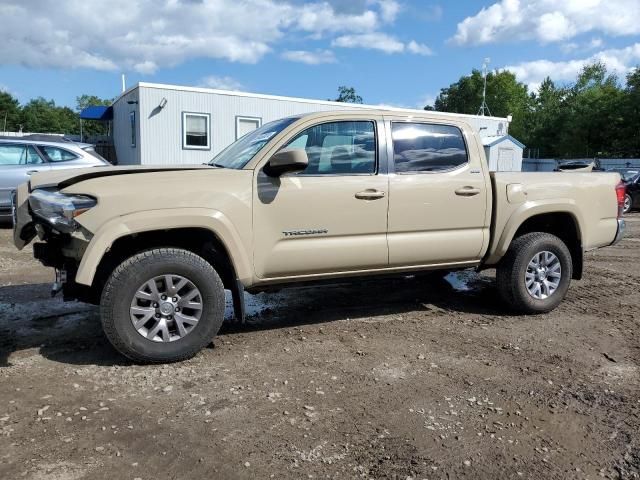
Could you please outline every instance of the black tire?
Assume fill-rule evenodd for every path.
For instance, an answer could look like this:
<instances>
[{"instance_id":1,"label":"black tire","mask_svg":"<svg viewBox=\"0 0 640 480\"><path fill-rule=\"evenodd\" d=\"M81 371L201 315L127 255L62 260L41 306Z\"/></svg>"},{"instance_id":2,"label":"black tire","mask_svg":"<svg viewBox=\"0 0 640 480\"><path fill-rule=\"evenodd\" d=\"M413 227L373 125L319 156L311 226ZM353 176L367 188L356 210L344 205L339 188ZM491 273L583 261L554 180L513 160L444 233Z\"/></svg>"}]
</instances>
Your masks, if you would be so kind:
<instances>
[{"instance_id":1,"label":"black tire","mask_svg":"<svg viewBox=\"0 0 640 480\"><path fill-rule=\"evenodd\" d=\"M570 252L564 242L556 236L546 233L534 232L519 237L513 240L506 254L498 266L496 278L499 294L509 307L518 312L530 314L549 312L557 307L562 301L566 295L572 278L572 260ZM561 268L561 277L557 289L545 299L537 299L528 291L525 279L526 268L535 255L544 251L551 252L559 259Z\"/></svg>"},{"instance_id":2,"label":"black tire","mask_svg":"<svg viewBox=\"0 0 640 480\"><path fill-rule=\"evenodd\" d=\"M623 211L623 214L627 214L632 210L633 200L631 196L627 193L625 196Z\"/></svg>"},{"instance_id":3,"label":"black tire","mask_svg":"<svg viewBox=\"0 0 640 480\"><path fill-rule=\"evenodd\" d=\"M224 287L219 275L209 263L199 256L187 250L171 248L159 248L139 253L126 260L113 271L106 283L101 296L101 315L104 332L111 343L118 351L133 361L143 363L166 363L180 361L190 358L211 342L224 321L225 299ZM199 321L190 332L177 340L168 342L157 342L146 338L138 332L131 321L130 310L132 300L139 287L152 278L169 274L180 275L194 284L200 292L202 301L202 311Z\"/></svg>"}]
</instances>

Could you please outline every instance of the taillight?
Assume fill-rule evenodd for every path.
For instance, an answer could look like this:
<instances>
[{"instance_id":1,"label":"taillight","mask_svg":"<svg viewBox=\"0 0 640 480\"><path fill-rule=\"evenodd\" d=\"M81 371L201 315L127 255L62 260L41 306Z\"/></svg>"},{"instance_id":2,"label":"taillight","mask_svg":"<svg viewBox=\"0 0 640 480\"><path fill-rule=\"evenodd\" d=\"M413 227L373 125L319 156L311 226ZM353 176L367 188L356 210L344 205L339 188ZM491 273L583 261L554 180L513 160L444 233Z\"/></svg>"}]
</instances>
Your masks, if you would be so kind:
<instances>
[{"instance_id":1,"label":"taillight","mask_svg":"<svg viewBox=\"0 0 640 480\"><path fill-rule=\"evenodd\" d=\"M624 204L626 193L626 186L621 180L616 186L615 190L616 190L617 201L618 205L618 219L622 216L624 209Z\"/></svg>"}]
</instances>

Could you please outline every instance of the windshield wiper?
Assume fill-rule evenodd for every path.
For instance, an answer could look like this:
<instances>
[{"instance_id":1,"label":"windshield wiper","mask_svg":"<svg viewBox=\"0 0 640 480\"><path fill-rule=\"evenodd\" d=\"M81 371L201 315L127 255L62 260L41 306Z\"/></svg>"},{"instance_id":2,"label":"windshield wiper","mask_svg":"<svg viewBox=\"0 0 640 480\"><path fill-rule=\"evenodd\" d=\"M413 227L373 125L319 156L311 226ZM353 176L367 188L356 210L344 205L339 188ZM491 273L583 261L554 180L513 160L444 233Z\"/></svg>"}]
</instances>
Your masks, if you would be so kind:
<instances>
[{"instance_id":1,"label":"windshield wiper","mask_svg":"<svg viewBox=\"0 0 640 480\"><path fill-rule=\"evenodd\" d=\"M227 168L227 167L221 164L217 163L203 163L203 165L214 166L212 167L223 168Z\"/></svg>"}]
</instances>

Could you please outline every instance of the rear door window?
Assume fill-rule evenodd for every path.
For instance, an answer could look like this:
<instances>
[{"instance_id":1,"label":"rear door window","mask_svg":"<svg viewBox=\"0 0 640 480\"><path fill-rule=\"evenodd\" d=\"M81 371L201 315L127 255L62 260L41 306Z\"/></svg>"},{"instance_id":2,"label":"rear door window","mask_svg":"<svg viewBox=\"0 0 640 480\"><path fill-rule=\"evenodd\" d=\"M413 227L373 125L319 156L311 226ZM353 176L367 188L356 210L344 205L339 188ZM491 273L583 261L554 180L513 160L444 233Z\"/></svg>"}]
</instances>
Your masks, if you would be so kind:
<instances>
[{"instance_id":1,"label":"rear door window","mask_svg":"<svg viewBox=\"0 0 640 480\"><path fill-rule=\"evenodd\" d=\"M407 173L440 172L453 169L468 163L468 155L464 138L461 131L458 127L447 125L419 123L392 123L392 130L395 171L400 174Z\"/></svg>"},{"instance_id":2,"label":"rear door window","mask_svg":"<svg viewBox=\"0 0 640 480\"><path fill-rule=\"evenodd\" d=\"M79 156L67 150L61 148L50 146L38 146L43 153L50 162L57 163L75 160L80 157Z\"/></svg>"}]
</instances>

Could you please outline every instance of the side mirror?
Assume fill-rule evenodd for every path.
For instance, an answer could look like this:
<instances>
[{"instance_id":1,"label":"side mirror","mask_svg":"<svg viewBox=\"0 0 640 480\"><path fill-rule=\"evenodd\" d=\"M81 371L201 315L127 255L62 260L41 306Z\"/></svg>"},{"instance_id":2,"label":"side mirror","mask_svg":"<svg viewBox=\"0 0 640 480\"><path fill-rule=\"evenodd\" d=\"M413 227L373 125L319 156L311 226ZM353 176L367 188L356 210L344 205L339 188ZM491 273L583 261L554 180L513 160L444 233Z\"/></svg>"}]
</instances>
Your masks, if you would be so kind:
<instances>
[{"instance_id":1,"label":"side mirror","mask_svg":"<svg viewBox=\"0 0 640 480\"><path fill-rule=\"evenodd\" d=\"M305 149L286 148L274 154L264 167L265 174L272 177L278 177L285 173L290 172L301 171L307 168L309 162Z\"/></svg>"}]
</instances>

